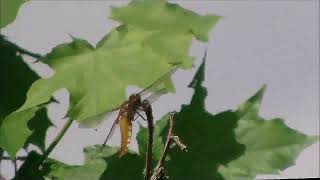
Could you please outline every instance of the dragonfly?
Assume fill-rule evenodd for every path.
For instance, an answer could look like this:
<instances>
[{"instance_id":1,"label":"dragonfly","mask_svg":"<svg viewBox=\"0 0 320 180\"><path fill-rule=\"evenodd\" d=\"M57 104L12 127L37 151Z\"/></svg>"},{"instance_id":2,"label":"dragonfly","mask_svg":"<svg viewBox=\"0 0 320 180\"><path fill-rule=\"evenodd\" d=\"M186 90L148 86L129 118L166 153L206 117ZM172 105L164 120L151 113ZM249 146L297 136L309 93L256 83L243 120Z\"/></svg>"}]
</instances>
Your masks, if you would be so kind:
<instances>
[{"instance_id":1,"label":"dragonfly","mask_svg":"<svg viewBox=\"0 0 320 180\"><path fill-rule=\"evenodd\" d=\"M103 144L105 146L108 141L113 135L117 127L120 126L121 143L120 150L120 158L125 155L128 151L131 140L132 132L132 122L136 120L139 116L146 121L142 114L144 112L148 118L152 112L151 103L155 102L161 95L168 93L167 89L163 88L157 90L143 100L142 101L142 97L152 90L154 88L161 84L164 80L170 77L178 68L176 65L164 74L151 84L137 93L134 93L129 96L128 100L124 101L121 105L111 110L86 119L88 120L97 119L101 119L101 117L107 117L110 113L114 112L119 111L117 117L113 123L109 132Z\"/></svg>"}]
</instances>

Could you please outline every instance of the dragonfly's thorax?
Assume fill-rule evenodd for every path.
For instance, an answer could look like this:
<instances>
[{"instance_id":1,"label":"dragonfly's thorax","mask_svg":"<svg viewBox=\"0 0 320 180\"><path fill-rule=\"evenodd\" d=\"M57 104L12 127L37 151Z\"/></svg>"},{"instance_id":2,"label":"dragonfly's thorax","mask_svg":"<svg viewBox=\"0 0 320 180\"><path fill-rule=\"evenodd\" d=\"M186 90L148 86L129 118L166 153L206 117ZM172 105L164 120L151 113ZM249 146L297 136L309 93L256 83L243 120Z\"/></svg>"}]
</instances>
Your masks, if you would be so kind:
<instances>
[{"instance_id":1,"label":"dragonfly's thorax","mask_svg":"<svg viewBox=\"0 0 320 180\"><path fill-rule=\"evenodd\" d=\"M127 116L129 118L127 119L133 120L134 118L134 116L136 112L141 105L141 96L138 94L132 94L131 96L130 94L129 100L128 100L122 104L121 110L123 111L122 114Z\"/></svg>"}]
</instances>

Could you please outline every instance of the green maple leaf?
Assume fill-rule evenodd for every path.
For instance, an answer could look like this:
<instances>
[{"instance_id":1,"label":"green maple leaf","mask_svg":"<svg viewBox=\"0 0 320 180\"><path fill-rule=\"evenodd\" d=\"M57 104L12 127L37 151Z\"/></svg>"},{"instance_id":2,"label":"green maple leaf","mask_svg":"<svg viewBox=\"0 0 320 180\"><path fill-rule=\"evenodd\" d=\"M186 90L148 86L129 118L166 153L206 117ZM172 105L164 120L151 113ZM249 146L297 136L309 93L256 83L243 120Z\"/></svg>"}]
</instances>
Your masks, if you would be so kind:
<instances>
[{"instance_id":1,"label":"green maple leaf","mask_svg":"<svg viewBox=\"0 0 320 180\"><path fill-rule=\"evenodd\" d=\"M188 147L188 153L181 152L179 148L173 148L170 152L170 159L166 163L166 169L170 178L174 180L183 179L223 179L217 171L219 165L225 164L238 157L244 152L245 147L237 142L236 141L234 131L237 125L237 117L235 113L231 111L227 111L214 115L211 114L205 110L204 105L205 97L208 95L206 89L201 86L202 82L204 79L204 63L203 63L196 74L193 80L189 86L194 88L195 92L189 105L183 105L180 112L175 114L174 119L175 124L174 127L175 134L179 136L183 143L185 143ZM163 122L158 122L157 124L162 126L162 130L158 129L159 133L157 133L158 137L155 137L156 141L159 145L161 147L166 138L168 127L163 125ZM138 137L138 145L146 143L148 137ZM156 159L160 158L159 153L157 153ZM160 121L167 121L166 117ZM158 128L156 124L155 129ZM156 152L158 151L156 146Z\"/></svg>"},{"instance_id":2,"label":"green maple leaf","mask_svg":"<svg viewBox=\"0 0 320 180\"><path fill-rule=\"evenodd\" d=\"M220 16L214 15L210 15L200 16L194 12L184 9L180 6L178 4L168 3L164 0L134 0L126 7L112 7L112 13L111 18L115 20L119 21L125 24L129 24L149 30L172 32L179 34L187 33L191 32L197 39L207 41L208 39L208 32L215 23L219 20Z\"/></svg>"},{"instance_id":3,"label":"green maple leaf","mask_svg":"<svg viewBox=\"0 0 320 180\"><path fill-rule=\"evenodd\" d=\"M30 153L27 159L19 170L14 180L24 180L33 179L42 180L46 179L67 180L105 180L103 179L134 180L143 179L143 175L144 161L139 155L134 152L130 151L124 157L120 158L118 153L119 147L112 147L106 146L97 145L84 148L85 160L84 165L69 165L58 161L53 159L47 159L42 165L40 169L37 163L41 156L35 152Z\"/></svg>"},{"instance_id":4,"label":"green maple leaf","mask_svg":"<svg viewBox=\"0 0 320 180\"><path fill-rule=\"evenodd\" d=\"M70 108L67 116L87 124L98 124L100 121L87 122L87 118L104 112L118 106L126 99L125 90L128 85L137 85L140 87L144 87L151 83L171 68L171 64L183 63L186 61L167 58L155 53L150 49L144 46L135 39L131 42L132 38L145 38L145 34L141 34L141 31L133 29L129 27L121 26L111 33L104 41L106 43L99 43L100 46L96 49L90 46L86 41L82 40L76 39L71 43L58 46L48 55L46 63L53 68L56 72L54 76L48 79L42 79L35 82L31 87L27 95L27 100L23 106L17 111L20 111L47 102L55 91L62 88L67 88L70 93ZM125 44L122 47L121 43ZM185 63L190 64L190 62Z\"/></svg>"},{"instance_id":5,"label":"green maple leaf","mask_svg":"<svg viewBox=\"0 0 320 180\"><path fill-rule=\"evenodd\" d=\"M1 85L0 92L1 96L0 105L0 121L6 116L15 110L24 103L25 99L25 95L32 83L39 78L34 72L29 69L27 65L23 62L23 58L18 53L17 49L9 44L8 43L4 36L0 35L0 52L1 56L0 67L0 81Z\"/></svg>"},{"instance_id":6,"label":"green maple leaf","mask_svg":"<svg viewBox=\"0 0 320 180\"><path fill-rule=\"evenodd\" d=\"M0 67L0 84L4 86L0 90L1 99L0 102L0 147L6 149L13 158L17 151L25 145L26 146L30 143L37 145L40 149L44 150L44 145L47 129L52 125L46 114L42 112L36 113L39 108L35 106L19 113L11 113L22 105L25 100L25 95L31 84L39 78L23 61L22 57L18 55L17 48L13 45L8 43L8 41L2 36L0 36L0 52L1 56Z\"/></svg>"},{"instance_id":7,"label":"green maple leaf","mask_svg":"<svg viewBox=\"0 0 320 180\"><path fill-rule=\"evenodd\" d=\"M188 153L183 153L177 148L172 149L170 153L170 160L166 161L166 167L169 177L174 180L185 179L246 179L254 179L257 174L273 174L292 165L299 153L305 148L318 140L318 137L305 135L286 126L282 120L276 119L266 121L258 115L264 87L255 95L240 106L237 111L227 111L214 115L211 114L205 110L204 101L208 91L201 85L204 79L204 62L189 86L194 88L195 92L189 105L183 105L181 111L174 116L175 120L175 132L188 147ZM155 142L154 159L158 160L161 157L159 152L164 145L168 127L166 122L168 118L164 116L155 126ZM145 149L147 142L147 129L141 128L137 136L140 154L145 155Z\"/></svg>"},{"instance_id":8,"label":"green maple leaf","mask_svg":"<svg viewBox=\"0 0 320 180\"><path fill-rule=\"evenodd\" d=\"M49 165L50 164L46 164L40 168L40 167L38 163L41 158L41 155L34 151L31 151L28 155L27 159L25 160L21 166L13 179L14 180L45 180L44 177L46 175L50 172Z\"/></svg>"},{"instance_id":9,"label":"green maple leaf","mask_svg":"<svg viewBox=\"0 0 320 180\"><path fill-rule=\"evenodd\" d=\"M84 165L68 165L55 160L47 160L44 165L46 169L50 170L48 172L45 176L51 178L49 177L54 177L58 180L89 180L117 179L121 180L130 179L132 180L137 179L142 179L143 177L142 171L144 164L144 162L139 155L133 152L129 152L127 155L120 159L119 157L118 148L114 148L107 146L95 145L97 146L90 146L84 149L85 161Z\"/></svg>"},{"instance_id":10,"label":"green maple leaf","mask_svg":"<svg viewBox=\"0 0 320 180\"><path fill-rule=\"evenodd\" d=\"M246 151L242 156L227 164L219 167L219 171L225 179L254 179L259 174L278 174L282 170L294 164L296 158L302 150L319 140L319 136L308 136L286 126L283 120L278 118L267 120L264 119L258 115L265 87L264 87L240 106L236 112L238 116L238 126L235 130L236 138L238 142L246 146Z\"/></svg>"},{"instance_id":11,"label":"green maple leaf","mask_svg":"<svg viewBox=\"0 0 320 180\"><path fill-rule=\"evenodd\" d=\"M178 64L183 68L188 68L192 67L192 58L188 56L188 49L192 40L193 34L189 31L191 27L185 27L185 32L175 32L165 31L161 29L148 29L142 26L139 27L128 24L119 26L99 42L96 48L92 47L87 41L75 38L72 42L59 45L46 55L43 61L55 70L55 74L49 79L40 79L33 83L27 94L27 98L24 104L10 116L10 123L19 122L19 126L23 131L14 147L9 148L7 144L2 145L13 157L18 149L31 132L32 126L37 126L41 129L48 127L48 123L38 124L45 121L37 121L37 123L28 122L35 114L34 110L30 115L23 115L38 106L49 101L55 91L66 87L70 93L70 107L68 116L79 121L79 122L93 126L99 124L101 119L88 120L88 118L104 112L118 106L126 99L125 92L128 85L136 85L143 88L150 84L167 71L174 65ZM185 17L180 17L186 20L198 17L198 21L204 21L203 17L195 14ZM161 86L165 86L173 91L170 79L167 79ZM12 137L3 142L15 141L16 137ZM36 131L36 134L44 135L46 131ZM36 135L28 139L37 139ZM209 29L207 29L203 33L208 33ZM151 8L157 8L157 4ZM180 8L180 11L188 11ZM170 14L170 10L164 13ZM6 133L11 132L6 129ZM209 26L212 27L213 23Z\"/></svg>"},{"instance_id":12,"label":"green maple leaf","mask_svg":"<svg viewBox=\"0 0 320 180\"><path fill-rule=\"evenodd\" d=\"M306 147L317 140L317 137L310 137L289 128L281 121L276 119L268 121L263 120L258 114L264 87L255 95L243 104L235 111L230 110L213 115L205 110L204 102L207 95L207 91L202 85L204 78L204 68L205 64L203 62L190 85L195 91L190 104L182 106L182 110L174 115L174 131L188 147L188 152L181 152L179 148L174 147L169 152L169 157L165 163L166 173L172 180L189 179L253 179L257 174L268 173L274 173L291 165L300 152ZM86 160L84 166L78 166L66 165L57 161L52 164L48 163L50 177L57 177L59 180L85 177L89 174L92 180L116 179L127 180L137 180L143 178L143 174L148 134L146 128L140 127L137 137L139 148L139 155L131 151L127 155L120 159L117 152L119 148L104 147L100 146L86 147L85 152ZM166 115L160 120L156 122L154 129L154 145L153 154L154 166L161 156L166 138L168 129L168 115ZM96 166L99 167L95 170L90 166ZM87 175L84 169L91 171ZM106 164L102 164L102 158ZM100 161L101 166L97 165Z\"/></svg>"},{"instance_id":13,"label":"green maple leaf","mask_svg":"<svg viewBox=\"0 0 320 180\"><path fill-rule=\"evenodd\" d=\"M39 147L42 152L46 151L45 150L45 142L47 130L53 125L49 118L48 117L46 108L40 108L36 113L34 118L30 119L27 124L28 128L32 133L27 139L25 143L25 146L28 146L29 143L31 143Z\"/></svg>"},{"instance_id":14,"label":"green maple leaf","mask_svg":"<svg viewBox=\"0 0 320 180\"><path fill-rule=\"evenodd\" d=\"M2 28L14 21L17 15L19 9L21 5L27 1L28 0L1 0L0 3L0 28Z\"/></svg>"},{"instance_id":15,"label":"green maple leaf","mask_svg":"<svg viewBox=\"0 0 320 180\"><path fill-rule=\"evenodd\" d=\"M181 21L190 21L195 22L189 26L179 26L180 31L171 31L159 28L150 29L146 26L136 26L129 23L121 25L112 31L94 47L84 40L74 38L72 42L59 45L44 57L41 61L47 64L55 70L55 74L51 77L47 79L40 79L33 83L27 94L27 98L22 107L15 111L11 117L18 117L15 113L27 118L27 116L22 115L29 110L49 101L54 92L62 88L68 89L70 93L70 107L67 116L89 126L95 126L101 122L102 118L90 118L118 106L126 99L125 92L128 85L136 85L143 88L150 84L167 71L174 65L178 65L183 68L191 68L193 63L192 58L188 56L188 50L194 34L192 30L198 26L203 26L204 30L200 32L205 36L218 19L217 16L201 16L179 7L175 5L178 9L179 13L175 14L176 9L169 8L165 11L159 12L158 16L165 16L166 14L171 17L163 20L163 22L181 19ZM174 91L171 81L168 79L159 86L166 86L169 90ZM150 14L154 8L162 7L163 3L154 2L150 8ZM14 156L16 152L16 148L15 151L11 150L8 153ZM121 8L113 11L112 15L116 15ZM127 7L123 7L124 10L129 7L135 8L135 5L131 4ZM27 119L24 119L23 123L31 126ZM150 23L157 23L157 19L147 21ZM127 13L125 16L133 16L134 14ZM186 16L178 15L185 12ZM25 136L28 129L25 126ZM164 3L169 7L169 3Z\"/></svg>"},{"instance_id":16,"label":"green maple leaf","mask_svg":"<svg viewBox=\"0 0 320 180\"><path fill-rule=\"evenodd\" d=\"M84 165L76 165L72 166L52 160L48 160L47 159L46 164L50 166L50 173L45 176L50 177L54 177L59 180L65 180L63 179L74 180L85 180L89 179L92 180L99 179L101 175L107 167L107 164L103 158L105 156L110 156L116 153L118 149L108 147L104 148L100 146L96 146L94 147L89 147L84 149L85 156L85 160Z\"/></svg>"},{"instance_id":17,"label":"green maple leaf","mask_svg":"<svg viewBox=\"0 0 320 180\"><path fill-rule=\"evenodd\" d=\"M10 154L13 159L15 156L14 156L20 148L22 148L24 144L27 139L32 133L28 128L27 125L28 121L35 116L36 112L39 108L35 107L17 113L13 113L6 117L3 121L0 128L0 146L4 148L5 150L9 152L13 152L14 153Z\"/></svg>"}]
</instances>

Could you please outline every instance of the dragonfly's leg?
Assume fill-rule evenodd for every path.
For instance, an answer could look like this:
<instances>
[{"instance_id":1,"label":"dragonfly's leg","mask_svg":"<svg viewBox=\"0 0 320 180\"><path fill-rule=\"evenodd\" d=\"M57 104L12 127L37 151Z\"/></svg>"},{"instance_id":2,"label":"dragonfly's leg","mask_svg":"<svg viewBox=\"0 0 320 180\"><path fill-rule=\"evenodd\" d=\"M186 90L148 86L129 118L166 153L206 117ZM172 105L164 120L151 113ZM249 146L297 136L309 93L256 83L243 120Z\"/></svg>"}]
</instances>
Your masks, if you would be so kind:
<instances>
[{"instance_id":1,"label":"dragonfly's leg","mask_svg":"<svg viewBox=\"0 0 320 180\"><path fill-rule=\"evenodd\" d=\"M137 111L136 111L138 115L136 119L135 120L139 117L140 117L145 121L147 121L144 116Z\"/></svg>"},{"instance_id":2,"label":"dragonfly's leg","mask_svg":"<svg viewBox=\"0 0 320 180\"><path fill-rule=\"evenodd\" d=\"M138 114L134 119L133 121L136 121L140 116Z\"/></svg>"}]
</instances>

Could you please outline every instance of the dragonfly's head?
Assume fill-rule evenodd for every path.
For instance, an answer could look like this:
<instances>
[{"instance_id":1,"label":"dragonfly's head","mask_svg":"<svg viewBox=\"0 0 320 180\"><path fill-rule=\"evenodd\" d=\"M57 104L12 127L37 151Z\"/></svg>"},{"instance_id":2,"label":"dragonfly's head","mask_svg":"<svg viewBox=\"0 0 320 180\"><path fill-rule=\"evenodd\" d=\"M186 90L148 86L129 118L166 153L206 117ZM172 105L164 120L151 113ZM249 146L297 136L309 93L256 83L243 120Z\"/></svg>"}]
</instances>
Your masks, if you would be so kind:
<instances>
[{"instance_id":1,"label":"dragonfly's head","mask_svg":"<svg viewBox=\"0 0 320 180\"><path fill-rule=\"evenodd\" d=\"M141 102L141 98L140 94L131 94L129 97L129 102L131 102L133 104L139 105Z\"/></svg>"}]
</instances>

